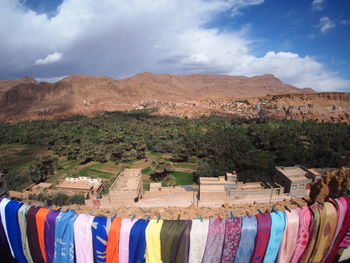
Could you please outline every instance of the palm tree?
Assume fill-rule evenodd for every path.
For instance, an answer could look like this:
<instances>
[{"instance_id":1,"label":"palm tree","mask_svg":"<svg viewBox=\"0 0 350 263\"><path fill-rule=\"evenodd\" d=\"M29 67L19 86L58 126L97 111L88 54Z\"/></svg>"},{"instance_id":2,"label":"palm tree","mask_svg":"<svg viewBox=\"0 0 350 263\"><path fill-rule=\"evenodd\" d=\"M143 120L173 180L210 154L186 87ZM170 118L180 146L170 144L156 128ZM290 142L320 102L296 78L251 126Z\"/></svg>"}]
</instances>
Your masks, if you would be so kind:
<instances>
[{"instance_id":1,"label":"palm tree","mask_svg":"<svg viewBox=\"0 0 350 263\"><path fill-rule=\"evenodd\" d=\"M153 179L156 181L162 181L168 174L168 173L172 171L172 163L163 159L159 159L157 160L153 160L151 166L154 172L152 175Z\"/></svg>"}]
</instances>

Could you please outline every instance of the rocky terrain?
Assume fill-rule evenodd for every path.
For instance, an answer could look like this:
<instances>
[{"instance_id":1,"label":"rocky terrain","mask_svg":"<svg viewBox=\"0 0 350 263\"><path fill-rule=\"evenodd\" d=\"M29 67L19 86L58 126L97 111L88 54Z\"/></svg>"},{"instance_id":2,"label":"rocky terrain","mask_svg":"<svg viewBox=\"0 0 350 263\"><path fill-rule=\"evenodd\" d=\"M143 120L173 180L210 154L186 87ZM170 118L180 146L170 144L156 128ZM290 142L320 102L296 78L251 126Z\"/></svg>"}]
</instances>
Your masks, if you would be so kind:
<instances>
[{"instance_id":1,"label":"rocky terrain","mask_svg":"<svg viewBox=\"0 0 350 263\"><path fill-rule=\"evenodd\" d=\"M321 181L319 181L314 183L311 187L310 198L313 202L317 200L320 201L324 201L328 198L336 198L342 196L346 191L350 190L350 167L344 167L340 169L332 169L328 172L326 168Z\"/></svg>"},{"instance_id":2,"label":"rocky terrain","mask_svg":"<svg viewBox=\"0 0 350 263\"><path fill-rule=\"evenodd\" d=\"M272 75L268 74L261 76L251 77L211 75L190 75L182 76L166 74L160 75L149 73L142 73L126 79L115 79L107 77L98 77L82 75L74 75L63 79L55 83L38 82L29 77L16 80L0 80L0 121L16 121L26 119L50 119L67 117L76 114L91 116L100 112L122 110L128 110L142 106L144 101L149 101L167 103L174 102L179 103L194 100L199 100L207 98L233 98L265 96L271 94L310 92L310 90L303 90L283 83Z\"/></svg>"},{"instance_id":3,"label":"rocky terrain","mask_svg":"<svg viewBox=\"0 0 350 263\"><path fill-rule=\"evenodd\" d=\"M299 93L272 95L256 98L226 99L208 99L194 100L183 102L173 102L145 101L138 108L156 108L159 110L154 114L162 115L166 115L184 117L197 117L205 115L234 115L246 118L262 118L267 117L277 119L315 120L321 122L350 122L350 93L332 92L326 92L322 93Z\"/></svg>"}]
</instances>

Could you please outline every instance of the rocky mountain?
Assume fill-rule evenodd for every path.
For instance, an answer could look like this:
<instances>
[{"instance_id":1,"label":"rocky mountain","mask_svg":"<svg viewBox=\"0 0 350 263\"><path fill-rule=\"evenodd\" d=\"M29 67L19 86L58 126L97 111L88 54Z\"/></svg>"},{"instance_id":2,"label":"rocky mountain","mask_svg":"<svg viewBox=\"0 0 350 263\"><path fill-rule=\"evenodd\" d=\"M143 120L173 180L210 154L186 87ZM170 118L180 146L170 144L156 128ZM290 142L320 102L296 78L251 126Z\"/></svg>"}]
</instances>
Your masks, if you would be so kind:
<instances>
[{"instance_id":1,"label":"rocky mountain","mask_svg":"<svg viewBox=\"0 0 350 263\"><path fill-rule=\"evenodd\" d=\"M290 85L282 83L279 79L270 74L252 77L195 74L182 76L167 74L142 73L125 79L115 79L107 77L99 77L83 75L72 75L55 83L39 82L29 77L13 80L0 80L0 121L16 121L26 119L49 119L67 117L76 114L91 116L100 112L131 109L140 105L145 101L178 102L208 98L246 98L264 96L271 94L278 94L308 92Z\"/></svg>"}]
</instances>

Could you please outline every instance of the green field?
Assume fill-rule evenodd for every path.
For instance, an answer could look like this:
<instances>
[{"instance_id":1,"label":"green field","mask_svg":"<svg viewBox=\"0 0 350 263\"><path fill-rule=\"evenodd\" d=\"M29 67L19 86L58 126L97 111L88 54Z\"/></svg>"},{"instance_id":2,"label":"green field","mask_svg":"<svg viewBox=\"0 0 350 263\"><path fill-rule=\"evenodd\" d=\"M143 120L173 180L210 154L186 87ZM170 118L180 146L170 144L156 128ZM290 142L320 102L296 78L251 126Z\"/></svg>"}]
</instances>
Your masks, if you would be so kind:
<instances>
[{"instance_id":1,"label":"green field","mask_svg":"<svg viewBox=\"0 0 350 263\"><path fill-rule=\"evenodd\" d=\"M168 174L171 175L175 177L176 181L176 185L190 185L194 184L193 180L193 174L191 173L175 171L171 172Z\"/></svg>"},{"instance_id":2,"label":"green field","mask_svg":"<svg viewBox=\"0 0 350 263\"><path fill-rule=\"evenodd\" d=\"M58 171L47 180L48 183L56 184L58 180L67 177L77 177L82 176L96 178L102 178L106 180L105 187L106 189L115 180L116 176L126 168L138 168L142 169L143 179L146 190L151 182L153 182L150 176L153 172L151 167L152 161L160 158L171 159L171 153L165 153L149 152L147 155L147 159L135 159L125 163L119 163L108 162L104 163L92 162L82 165L75 161L68 160L62 156L58 158ZM52 155L53 153L38 146L17 144L7 144L5 145L0 145L0 159L7 167L10 171L24 174L27 173L30 166L35 160L37 158L44 155ZM189 161L181 163L173 163L173 171L168 174L174 177L177 185L189 185L193 184L193 172L195 172L198 164L196 159L190 159Z\"/></svg>"}]
</instances>

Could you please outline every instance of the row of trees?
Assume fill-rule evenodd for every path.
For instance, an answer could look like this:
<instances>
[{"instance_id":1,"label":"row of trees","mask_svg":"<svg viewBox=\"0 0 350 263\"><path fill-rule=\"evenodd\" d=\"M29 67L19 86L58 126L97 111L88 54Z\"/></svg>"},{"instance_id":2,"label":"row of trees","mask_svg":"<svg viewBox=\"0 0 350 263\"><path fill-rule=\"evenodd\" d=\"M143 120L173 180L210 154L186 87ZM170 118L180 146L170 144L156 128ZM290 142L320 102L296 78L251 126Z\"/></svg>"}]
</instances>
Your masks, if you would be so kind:
<instances>
[{"instance_id":1,"label":"row of trees","mask_svg":"<svg viewBox=\"0 0 350 263\"><path fill-rule=\"evenodd\" d=\"M280 120L258 119L250 120L227 117L205 117L194 119L184 119L173 117L152 116L143 112L126 113L122 112L107 113L94 118L77 116L73 118L61 121L43 121L23 122L15 124L0 124L0 144L17 143L40 145L53 151L60 156L83 163L91 161L106 162L104 161L123 162L145 158L145 153L149 151L164 153L172 153L174 161L185 161L192 156L197 156L201 160L199 165L198 176L217 176L231 170L239 170L239 179L245 181L269 179L274 166L300 164L310 167L339 167L344 160L344 156L350 154L350 125L346 124L320 123L313 121L302 122L290 120ZM155 164L154 169L158 171L156 176L161 178L164 169ZM43 180L34 173L32 177Z\"/></svg>"}]
</instances>

